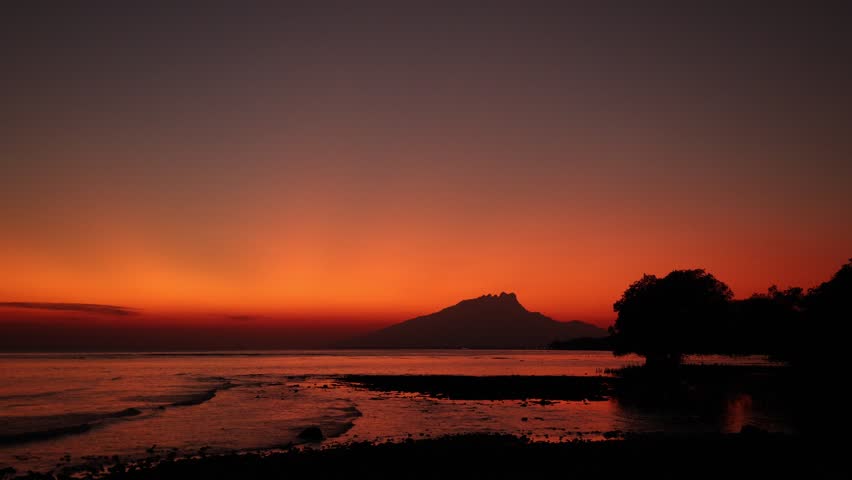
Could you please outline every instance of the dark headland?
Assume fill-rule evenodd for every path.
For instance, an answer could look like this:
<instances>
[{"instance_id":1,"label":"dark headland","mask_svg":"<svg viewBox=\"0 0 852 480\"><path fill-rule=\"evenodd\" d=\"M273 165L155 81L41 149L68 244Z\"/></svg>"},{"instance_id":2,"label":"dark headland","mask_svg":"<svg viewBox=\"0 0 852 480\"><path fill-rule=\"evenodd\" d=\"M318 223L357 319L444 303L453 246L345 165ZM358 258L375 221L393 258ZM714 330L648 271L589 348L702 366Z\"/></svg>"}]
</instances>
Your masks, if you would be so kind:
<instances>
[{"instance_id":1,"label":"dark headland","mask_svg":"<svg viewBox=\"0 0 852 480\"><path fill-rule=\"evenodd\" d=\"M352 340L343 346L363 348L543 348L555 341L565 341L578 338L605 337L608 332L598 327L581 321L559 322L537 312L530 312L519 302L515 293L503 293L496 295L486 295L473 299L468 299L434 313L414 318Z\"/></svg>"}]
</instances>

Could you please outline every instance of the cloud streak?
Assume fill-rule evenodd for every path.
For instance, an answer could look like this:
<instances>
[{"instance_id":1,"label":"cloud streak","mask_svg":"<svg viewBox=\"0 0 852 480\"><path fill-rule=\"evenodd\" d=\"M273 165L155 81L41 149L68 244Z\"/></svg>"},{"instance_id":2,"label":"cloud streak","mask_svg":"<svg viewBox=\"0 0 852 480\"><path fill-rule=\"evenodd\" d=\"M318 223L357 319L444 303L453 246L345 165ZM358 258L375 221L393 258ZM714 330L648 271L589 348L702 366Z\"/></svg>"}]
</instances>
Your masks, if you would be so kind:
<instances>
[{"instance_id":1,"label":"cloud streak","mask_svg":"<svg viewBox=\"0 0 852 480\"><path fill-rule=\"evenodd\" d=\"M136 315L137 311L128 307L111 305L76 303L33 302L0 302L0 308L15 308L39 310L78 312L91 313L107 315L127 316Z\"/></svg>"}]
</instances>

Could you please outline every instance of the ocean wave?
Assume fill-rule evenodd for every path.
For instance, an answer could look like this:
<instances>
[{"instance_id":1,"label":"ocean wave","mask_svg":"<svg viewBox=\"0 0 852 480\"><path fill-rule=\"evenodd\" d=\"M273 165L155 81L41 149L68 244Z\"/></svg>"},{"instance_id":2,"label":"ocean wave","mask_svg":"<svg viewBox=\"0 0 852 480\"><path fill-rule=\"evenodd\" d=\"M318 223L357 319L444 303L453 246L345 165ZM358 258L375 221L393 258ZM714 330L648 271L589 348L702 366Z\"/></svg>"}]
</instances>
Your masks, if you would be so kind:
<instances>
[{"instance_id":1,"label":"ocean wave","mask_svg":"<svg viewBox=\"0 0 852 480\"><path fill-rule=\"evenodd\" d=\"M199 405L212 399L216 396L218 392L243 385L236 384L221 377L207 377L199 380L206 381L214 380L222 382L201 390L194 388L185 392L168 393L153 395L143 395L131 396L122 398L123 401L134 402L142 402L150 404L154 404L156 408L161 410L166 408L192 406Z\"/></svg>"},{"instance_id":2,"label":"ocean wave","mask_svg":"<svg viewBox=\"0 0 852 480\"><path fill-rule=\"evenodd\" d=\"M46 391L48 392L28 393L14 394L4 395L0 395L0 402L4 401L15 400L23 400L36 399L56 396L65 392L63 391Z\"/></svg>"},{"instance_id":3,"label":"ocean wave","mask_svg":"<svg viewBox=\"0 0 852 480\"><path fill-rule=\"evenodd\" d=\"M352 405L353 406L341 407L334 407L335 409L340 411L346 414L352 418L355 418L363 416L363 414L356 406Z\"/></svg>"},{"instance_id":4,"label":"ocean wave","mask_svg":"<svg viewBox=\"0 0 852 480\"><path fill-rule=\"evenodd\" d=\"M97 413L76 413L60 415L21 417L0 417L0 425L5 425L0 431L0 444L15 444L43 440L66 435L83 433L108 420L137 416L142 414L141 410L134 408L128 408L123 410L101 414Z\"/></svg>"},{"instance_id":5,"label":"ocean wave","mask_svg":"<svg viewBox=\"0 0 852 480\"><path fill-rule=\"evenodd\" d=\"M173 407L192 406L199 405L214 398L220 388L215 388L198 393L181 400L173 402L163 406L160 408L169 407Z\"/></svg>"}]
</instances>

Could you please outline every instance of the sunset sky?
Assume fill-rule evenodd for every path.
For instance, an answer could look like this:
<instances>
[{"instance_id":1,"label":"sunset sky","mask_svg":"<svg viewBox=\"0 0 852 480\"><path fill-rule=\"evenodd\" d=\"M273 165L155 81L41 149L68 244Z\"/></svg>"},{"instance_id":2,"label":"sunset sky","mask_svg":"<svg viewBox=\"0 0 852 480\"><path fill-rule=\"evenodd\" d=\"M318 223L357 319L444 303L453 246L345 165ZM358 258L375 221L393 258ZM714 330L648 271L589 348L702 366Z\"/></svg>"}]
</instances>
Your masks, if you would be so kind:
<instances>
[{"instance_id":1,"label":"sunset sky","mask_svg":"<svg viewBox=\"0 0 852 480\"><path fill-rule=\"evenodd\" d=\"M852 255L852 101L848 17L808 5L808 11L637 8L501 7L494 1L478 7L371 6L351 1L321 8L314 2L282 2L278 7L176 8L171 3L79 2L81 7L59 6L3 13L2 38L0 189L0 302L66 302L123 306L159 323L262 318L285 324L381 324L428 312L483 293L515 292L526 307L561 320L580 319L607 326L613 320L612 303L640 275L694 267L707 268L743 298L772 284L811 286L826 279ZM0 321L22 320L34 309L0 308ZM124 317L77 311L76 317L118 322Z\"/></svg>"}]
</instances>

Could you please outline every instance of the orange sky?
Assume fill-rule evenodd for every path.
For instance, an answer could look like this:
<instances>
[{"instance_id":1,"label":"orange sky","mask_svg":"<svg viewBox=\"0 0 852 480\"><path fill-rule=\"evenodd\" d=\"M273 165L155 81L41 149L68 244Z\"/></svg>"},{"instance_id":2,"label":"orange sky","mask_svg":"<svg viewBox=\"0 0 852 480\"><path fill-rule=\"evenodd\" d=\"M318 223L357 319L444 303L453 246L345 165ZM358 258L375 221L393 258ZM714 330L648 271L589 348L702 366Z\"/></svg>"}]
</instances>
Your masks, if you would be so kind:
<instances>
[{"instance_id":1,"label":"orange sky","mask_svg":"<svg viewBox=\"0 0 852 480\"><path fill-rule=\"evenodd\" d=\"M0 287L3 299L48 302L57 301L127 305L155 314L178 312L272 315L289 318L311 318L400 320L488 292L515 291L528 309L541 311L558 319L585 319L606 325L613 317L611 306L626 286L645 272L663 274L674 268L705 267L729 284L740 297L763 290L771 284L812 286L829 277L844 261L843 245L832 239L815 239L804 233L780 238L768 226L763 230L714 231L719 225L707 224L707 232L684 222L683 232L656 225L633 225L616 215L613 227L585 221L582 228L573 228L570 220L556 226L534 222L522 215L504 212L464 225L463 219L433 220L422 225L409 225L402 219L379 222L360 232L345 225L317 225L305 220L298 234L288 234L269 225L238 225L234 237L211 239L212 231L175 232L148 225L135 231L119 232L109 227L79 232L77 241L45 233L40 242L11 243L8 236L0 240L0 262L16 275L3 277Z\"/></svg>"},{"instance_id":2,"label":"orange sky","mask_svg":"<svg viewBox=\"0 0 852 480\"><path fill-rule=\"evenodd\" d=\"M800 16L768 19L741 12L733 19L656 11L628 19L604 10L586 16L530 9L520 19L514 12L358 10L332 13L306 8L286 11L190 12L151 9L142 15L116 7L67 20L24 11L9 35L14 67L0 86L13 134L4 139L0 180L0 301L101 303L134 307L160 320L220 314L273 316L283 322L389 322L428 312L480 294L514 291L526 307L562 320L583 319L607 326L614 317L611 306L628 284L646 273L664 274L675 268L707 268L743 298L772 284L812 286L826 279L852 255L852 150L849 138L848 66L832 51L834 23L811 31Z\"/></svg>"}]
</instances>

